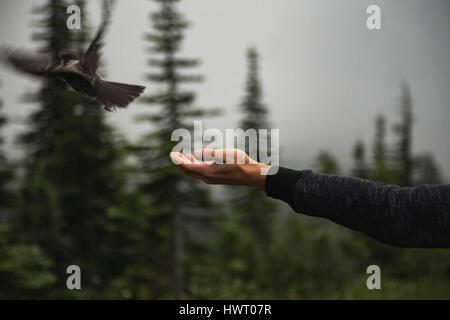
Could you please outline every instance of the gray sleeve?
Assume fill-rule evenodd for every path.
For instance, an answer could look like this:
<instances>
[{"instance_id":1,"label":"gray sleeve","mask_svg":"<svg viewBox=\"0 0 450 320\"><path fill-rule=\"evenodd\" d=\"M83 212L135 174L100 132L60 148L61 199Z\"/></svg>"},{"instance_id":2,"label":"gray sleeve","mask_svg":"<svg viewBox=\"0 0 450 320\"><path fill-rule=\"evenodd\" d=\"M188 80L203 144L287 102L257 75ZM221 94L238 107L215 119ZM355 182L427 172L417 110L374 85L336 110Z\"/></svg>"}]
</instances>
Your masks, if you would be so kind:
<instances>
[{"instance_id":1,"label":"gray sleeve","mask_svg":"<svg viewBox=\"0 0 450 320\"><path fill-rule=\"evenodd\" d=\"M279 167L276 174L266 176L266 194L271 197L285 201L296 211L310 216L321 217L365 234L384 243L401 247L423 247L434 248L443 247L450 248L450 185L425 185L417 187L405 188L361 179L314 173L309 170L295 170Z\"/></svg>"}]
</instances>

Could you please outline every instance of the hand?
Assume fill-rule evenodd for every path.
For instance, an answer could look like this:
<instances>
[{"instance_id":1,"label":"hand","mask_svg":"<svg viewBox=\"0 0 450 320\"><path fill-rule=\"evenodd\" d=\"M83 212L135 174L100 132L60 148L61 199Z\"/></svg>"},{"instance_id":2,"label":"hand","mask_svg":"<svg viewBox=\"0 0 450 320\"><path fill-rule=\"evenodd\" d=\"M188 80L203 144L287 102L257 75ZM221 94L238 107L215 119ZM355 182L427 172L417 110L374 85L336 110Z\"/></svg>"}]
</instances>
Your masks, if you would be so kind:
<instances>
[{"instance_id":1,"label":"hand","mask_svg":"<svg viewBox=\"0 0 450 320\"><path fill-rule=\"evenodd\" d=\"M173 163L179 166L182 171L186 174L199 179L209 184L241 185L255 188L261 190L265 190L265 179L270 166L265 164L259 163L248 156L245 152L235 149L223 149L219 150L207 149L199 149L194 152L194 155L189 154L185 156L181 153L177 152L173 152L169 155Z\"/></svg>"}]
</instances>

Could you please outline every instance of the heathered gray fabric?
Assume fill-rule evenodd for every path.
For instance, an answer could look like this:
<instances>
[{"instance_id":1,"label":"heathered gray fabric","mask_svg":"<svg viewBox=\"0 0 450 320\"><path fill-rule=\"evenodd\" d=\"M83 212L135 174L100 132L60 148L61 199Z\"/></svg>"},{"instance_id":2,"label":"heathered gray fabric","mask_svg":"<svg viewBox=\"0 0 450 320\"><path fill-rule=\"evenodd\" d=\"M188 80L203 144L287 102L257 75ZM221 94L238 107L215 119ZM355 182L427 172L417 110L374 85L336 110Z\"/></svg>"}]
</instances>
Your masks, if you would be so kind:
<instances>
[{"instance_id":1,"label":"heathered gray fabric","mask_svg":"<svg viewBox=\"0 0 450 320\"><path fill-rule=\"evenodd\" d=\"M365 234L387 244L402 247L450 248L450 185L424 185L417 187L405 188L361 179L314 173L309 170L296 170L280 167L275 175L268 175L266 179L266 194L271 197L285 201L297 212L312 216L325 218L334 222ZM271 170L277 169L273 166Z\"/></svg>"}]
</instances>

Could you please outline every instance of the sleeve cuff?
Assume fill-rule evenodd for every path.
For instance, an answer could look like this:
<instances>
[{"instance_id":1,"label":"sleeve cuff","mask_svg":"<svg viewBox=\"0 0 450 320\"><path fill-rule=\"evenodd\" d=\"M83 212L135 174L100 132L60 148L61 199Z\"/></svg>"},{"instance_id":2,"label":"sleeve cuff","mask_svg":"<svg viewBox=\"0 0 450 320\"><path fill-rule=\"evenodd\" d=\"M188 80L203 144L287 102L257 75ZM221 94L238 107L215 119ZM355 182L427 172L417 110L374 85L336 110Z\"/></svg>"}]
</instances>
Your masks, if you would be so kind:
<instances>
[{"instance_id":1,"label":"sleeve cuff","mask_svg":"<svg viewBox=\"0 0 450 320\"><path fill-rule=\"evenodd\" d=\"M267 196L284 201L289 203L295 196L296 188L296 184L301 175L301 171L290 169L288 168L272 166L269 171L265 181L265 191Z\"/></svg>"}]
</instances>

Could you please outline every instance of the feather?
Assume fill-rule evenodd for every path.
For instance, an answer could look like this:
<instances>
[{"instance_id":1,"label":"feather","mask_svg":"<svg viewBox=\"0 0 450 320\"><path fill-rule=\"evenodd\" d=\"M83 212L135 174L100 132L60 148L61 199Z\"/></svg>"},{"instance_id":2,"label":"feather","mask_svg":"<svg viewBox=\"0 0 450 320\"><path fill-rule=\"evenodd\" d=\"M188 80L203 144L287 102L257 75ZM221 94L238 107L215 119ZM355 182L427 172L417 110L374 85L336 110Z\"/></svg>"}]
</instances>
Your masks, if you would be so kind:
<instances>
[{"instance_id":1,"label":"feather","mask_svg":"<svg viewBox=\"0 0 450 320\"><path fill-rule=\"evenodd\" d=\"M124 108L135 99L144 91L145 87L143 86L126 84L108 81L102 80L98 80L95 87L95 90L97 98L101 103L104 106L108 109L119 107Z\"/></svg>"}]
</instances>

